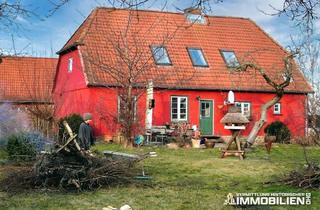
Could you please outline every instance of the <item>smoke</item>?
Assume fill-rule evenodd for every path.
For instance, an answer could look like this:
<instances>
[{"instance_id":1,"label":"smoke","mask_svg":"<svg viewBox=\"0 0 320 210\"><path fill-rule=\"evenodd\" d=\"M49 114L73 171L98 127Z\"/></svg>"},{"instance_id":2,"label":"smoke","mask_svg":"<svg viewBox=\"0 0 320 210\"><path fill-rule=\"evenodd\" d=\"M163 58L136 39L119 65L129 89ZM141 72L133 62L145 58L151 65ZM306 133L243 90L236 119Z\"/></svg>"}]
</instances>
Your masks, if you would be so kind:
<instances>
[{"instance_id":1,"label":"smoke","mask_svg":"<svg viewBox=\"0 0 320 210\"><path fill-rule=\"evenodd\" d=\"M0 145L2 145L6 143L6 137L8 136L16 133L27 132L31 130L31 123L26 113L12 107L9 103L5 103L0 105Z\"/></svg>"}]
</instances>

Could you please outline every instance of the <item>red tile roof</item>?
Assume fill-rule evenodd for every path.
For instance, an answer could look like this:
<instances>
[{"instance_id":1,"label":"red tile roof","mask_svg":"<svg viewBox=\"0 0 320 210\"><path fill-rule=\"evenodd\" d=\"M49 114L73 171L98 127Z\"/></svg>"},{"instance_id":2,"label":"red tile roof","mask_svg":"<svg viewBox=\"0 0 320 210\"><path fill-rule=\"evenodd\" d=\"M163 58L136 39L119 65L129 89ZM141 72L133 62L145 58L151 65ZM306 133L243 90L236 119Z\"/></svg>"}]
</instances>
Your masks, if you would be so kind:
<instances>
[{"instance_id":1,"label":"red tile roof","mask_svg":"<svg viewBox=\"0 0 320 210\"><path fill-rule=\"evenodd\" d=\"M23 57L5 57L0 64L0 101L5 101L21 103L34 102L51 102L51 95L54 77L57 63L57 59L53 58L45 58Z\"/></svg>"},{"instance_id":2,"label":"red tile roof","mask_svg":"<svg viewBox=\"0 0 320 210\"><path fill-rule=\"evenodd\" d=\"M191 24L187 22L184 14L141 10L135 11L106 8L96 8L89 16L65 45L59 53L65 53L68 49L77 46L81 53L84 63L84 71L88 79L89 85L116 85L120 83L110 73L102 70L101 66L122 69L121 73L125 73L126 65L119 61L115 44L123 46L126 40L129 46L130 59L137 59L137 66L142 66L144 62L149 63L143 74L138 75L137 84L143 85L147 79L153 79L155 87L196 89L259 91L274 91L255 70L240 73L236 73L227 68L219 50L224 49L233 50L240 61L253 61L263 67L269 76L278 81L283 81L282 72L278 70L283 68L283 58L287 53L283 48L251 20L244 18L207 16L207 24L203 25L197 24ZM165 44L172 63L172 66L156 66L152 58L150 45ZM289 92L300 92L304 93L313 91L300 71L296 69L293 72L294 81L285 89ZM201 48L208 62L209 68L193 67L186 47L194 47ZM127 27L129 17L131 17L126 39L122 39ZM135 57L141 57L140 61Z\"/></svg>"}]
</instances>

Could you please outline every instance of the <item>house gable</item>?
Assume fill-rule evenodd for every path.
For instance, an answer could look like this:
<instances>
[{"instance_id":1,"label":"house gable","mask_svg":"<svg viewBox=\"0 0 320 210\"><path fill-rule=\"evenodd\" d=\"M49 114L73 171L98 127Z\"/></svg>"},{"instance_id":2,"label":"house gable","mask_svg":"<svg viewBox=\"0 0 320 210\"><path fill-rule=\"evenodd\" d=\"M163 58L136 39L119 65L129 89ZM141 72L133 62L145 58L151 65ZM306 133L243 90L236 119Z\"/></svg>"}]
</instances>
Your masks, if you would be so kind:
<instances>
[{"instance_id":1,"label":"house gable","mask_svg":"<svg viewBox=\"0 0 320 210\"><path fill-rule=\"evenodd\" d=\"M143 40L140 44L145 53L144 57L152 57L150 45L156 45L163 42L162 37L172 35L171 40L166 40L165 45L172 63L171 67L154 65L149 72L149 79L154 79L154 87L176 89L229 90L264 92L272 92L273 90L258 73L252 69L246 72L233 72L226 64L220 53L221 48L234 51L240 62L245 61L252 58L255 62L262 66L271 78L277 81L282 81L281 70L283 66L283 58L288 54L284 49L251 20L243 18L208 16L207 24L197 24L191 25L186 20L184 14L152 11L137 11L109 8L96 8L89 16L63 48L60 52L62 54L72 46L81 47L84 64L84 70L88 78L88 84L95 86L118 86L117 82L106 72L102 71L96 63L107 65L113 65L116 58L114 50L110 40L116 40L115 34L120 34L125 28L129 16L132 17L130 31L139 40ZM298 69L294 69L293 73L294 81L286 88L287 92L301 93L312 92L311 87ZM201 49L208 63L207 68L194 67L187 51L188 47ZM157 81L157 77L163 78L165 74L170 76ZM145 86L142 80L140 85Z\"/></svg>"},{"instance_id":2,"label":"house gable","mask_svg":"<svg viewBox=\"0 0 320 210\"><path fill-rule=\"evenodd\" d=\"M83 89L87 87L87 84L85 75L83 71L83 67L82 60L80 52L76 48L76 50L71 51L62 55L60 55L56 74L55 79L54 91L55 97L57 97L61 96L66 92L74 91L79 89Z\"/></svg>"}]
</instances>

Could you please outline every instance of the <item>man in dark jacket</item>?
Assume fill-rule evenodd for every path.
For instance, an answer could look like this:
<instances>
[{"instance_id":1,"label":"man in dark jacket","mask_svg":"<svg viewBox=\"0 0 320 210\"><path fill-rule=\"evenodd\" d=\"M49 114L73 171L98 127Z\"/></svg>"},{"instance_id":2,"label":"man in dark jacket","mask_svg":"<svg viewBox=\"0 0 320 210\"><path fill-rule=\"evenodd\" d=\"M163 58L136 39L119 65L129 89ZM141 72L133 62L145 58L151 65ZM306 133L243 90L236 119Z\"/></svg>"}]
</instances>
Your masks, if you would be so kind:
<instances>
[{"instance_id":1,"label":"man in dark jacket","mask_svg":"<svg viewBox=\"0 0 320 210\"><path fill-rule=\"evenodd\" d=\"M85 121L80 124L78 136L80 145L80 147L84 149L85 150L89 150L90 146L94 145L95 141L93 134L93 130L90 124L92 121L92 115L89 113L85 113L83 117L84 120Z\"/></svg>"}]
</instances>

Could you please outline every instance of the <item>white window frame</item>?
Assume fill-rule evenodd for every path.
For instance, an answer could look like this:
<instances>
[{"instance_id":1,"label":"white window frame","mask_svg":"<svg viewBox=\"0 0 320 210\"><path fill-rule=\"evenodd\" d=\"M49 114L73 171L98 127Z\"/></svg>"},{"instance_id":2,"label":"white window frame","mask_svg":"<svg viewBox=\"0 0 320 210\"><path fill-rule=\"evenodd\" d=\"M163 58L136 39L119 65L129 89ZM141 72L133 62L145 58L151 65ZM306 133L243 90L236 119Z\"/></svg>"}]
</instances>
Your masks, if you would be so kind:
<instances>
[{"instance_id":1,"label":"white window frame","mask_svg":"<svg viewBox=\"0 0 320 210\"><path fill-rule=\"evenodd\" d=\"M133 120L136 121L137 119L137 96L133 96L134 103L133 104L134 113ZM121 121L123 121L123 119L121 119L120 114L121 109L120 106L121 98L122 97L118 96L117 101L117 107L118 119L119 123Z\"/></svg>"},{"instance_id":2,"label":"white window frame","mask_svg":"<svg viewBox=\"0 0 320 210\"><path fill-rule=\"evenodd\" d=\"M278 115L281 114L281 103L276 103L275 105L274 103L273 109L273 113Z\"/></svg>"},{"instance_id":3,"label":"white window frame","mask_svg":"<svg viewBox=\"0 0 320 210\"><path fill-rule=\"evenodd\" d=\"M186 96L171 96L170 105L170 111L171 117L171 121L187 121L188 119L188 97ZM177 119L173 119L172 106L172 100L173 98L177 98ZM180 113L181 105L181 99L186 99L186 113L185 118L181 118L181 111Z\"/></svg>"},{"instance_id":4,"label":"white window frame","mask_svg":"<svg viewBox=\"0 0 320 210\"><path fill-rule=\"evenodd\" d=\"M248 118L252 117L251 116L251 103L249 102L237 102L235 103L238 108L240 104L241 113ZM248 114L245 113L245 105L248 105Z\"/></svg>"},{"instance_id":5,"label":"white window frame","mask_svg":"<svg viewBox=\"0 0 320 210\"><path fill-rule=\"evenodd\" d=\"M73 69L73 58L69 58L68 61L68 73L71 73Z\"/></svg>"}]
</instances>

